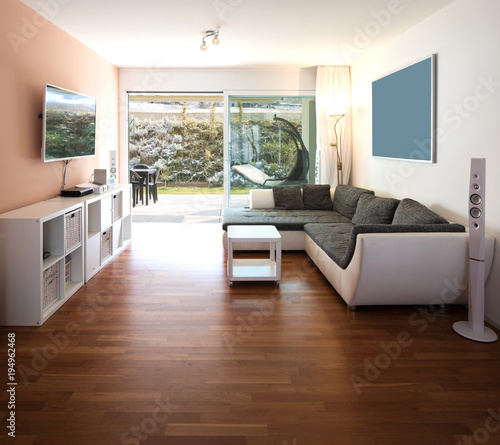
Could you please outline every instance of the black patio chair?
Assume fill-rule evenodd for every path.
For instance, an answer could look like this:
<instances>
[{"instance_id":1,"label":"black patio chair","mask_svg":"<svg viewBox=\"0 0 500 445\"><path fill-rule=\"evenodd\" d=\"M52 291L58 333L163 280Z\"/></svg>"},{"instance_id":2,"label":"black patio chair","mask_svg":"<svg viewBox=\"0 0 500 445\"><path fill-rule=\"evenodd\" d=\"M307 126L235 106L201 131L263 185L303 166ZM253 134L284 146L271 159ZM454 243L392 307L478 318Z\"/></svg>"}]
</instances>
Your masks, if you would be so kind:
<instances>
[{"instance_id":1,"label":"black patio chair","mask_svg":"<svg viewBox=\"0 0 500 445\"><path fill-rule=\"evenodd\" d=\"M153 198L154 203L156 203L158 199L158 181L160 170L159 168L156 168L156 172L152 175L150 175L149 186L149 191L150 195L149 198Z\"/></svg>"},{"instance_id":2,"label":"black patio chair","mask_svg":"<svg viewBox=\"0 0 500 445\"><path fill-rule=\"evenodd\" d=\"M133 199L132 202L134 207L139 201L139 195L142 204L144 203L143 198L143 188L144 182L143 177L136 172L130 169L130 182L132 185L132 195Z\"/></svg>"}]
</instances>

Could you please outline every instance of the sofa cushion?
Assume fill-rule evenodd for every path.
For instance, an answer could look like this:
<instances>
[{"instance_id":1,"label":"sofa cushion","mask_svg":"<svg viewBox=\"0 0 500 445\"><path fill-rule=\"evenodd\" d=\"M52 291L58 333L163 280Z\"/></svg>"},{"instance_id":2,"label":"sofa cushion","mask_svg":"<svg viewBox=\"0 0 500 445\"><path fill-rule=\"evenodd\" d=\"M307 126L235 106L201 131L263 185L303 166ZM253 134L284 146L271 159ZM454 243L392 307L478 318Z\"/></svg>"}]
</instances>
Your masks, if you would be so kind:
<instances>
[{"instance_id":1,"label":"sofa cushion","mask_svg":"<svg viewBox=\"0 0 500 445\"><path fill-rule=\"evenodd\" d=\"M288 210L300 210L304 209L304 207L301 190L299 184L294 186L276 186L272 188L274 197L275 204L275 208L279 209Z\"/></svg>"},{"instance_id":2,"label":"sofa cushion","mask_svg":"<svg viewBox=\"0 0 500 445\"><path fill-rule=\"evenodd\" d=\"M377 224L355 225L351 223L321 224L311 223L304 226L304 230L317 245L340 267L344 269L348 266L352 259L356 247L357 235L367 233L387 233L430 232L465 232L465 226L458 224L432 224L410 225Z\"/></svg>"},{"instance_id":3,"label":"sofa cushion","mask_svg":"<svg viewBox=\"0 0 500 445\"><path fill-rule=\"evenodd\" d=\"M310 210L332 210L333 208L332 200L330 192L331 188L329 184L302 184L304 208Z\"/></svg>"},{"instance_id":4,"label":"sofa cushion","mask_svg":"<svg viewBox=\"0 0 500 445\"><path fill-rule=\"evenodd\" d=\"M250 208L254 209L259 208L274 209L275 205L273 192L272 189L251 189L249 192L249 200Z\"/></svg>"},{"instance_id":5,"label":"sofa cushion","mask_svg":"<svg viewBox=\"0 0 500 445\"><path fill-rule=\"evenodd\" d=\"M399 225L437 224L449 224L449 222L417 201L405 197L399 204L395 212L392 224Z\"/></svg>"},{"instance_id":6,"label":"sofa cushion","mask_svg":"<svg viewBox=\"0 0 500 445\"><path fill-rule=\"evenodd\" d=\"M332 211L310 210L290 210L268 209L224 208L222 214L222 226L223 230L227 230L227 225L273 225L279 230L304 230L304 225L308 223L343 223L350 222L350 220L336 212Z\"/></svg>"},{"instance_id":7,"label":"sofa cushion","mask_svg":"<svg viewBox=\"0 0 500 445\"><path fill-rule=\"evenodd\" d=\"M358 202L360 196L366 193L374 195L374 192L369 190L348 185L338 185L335 190L334 195L333 206L333 210L350 219L354 216Z\"/></svg>"},{"instance_id":8,"label":"sofa cushion","mask_svg":"<svg viewBox=\"0 0 500 445\"><path fill-rule=\"evenodd\" d=\"M393 198L385 198L365 193L360 196L355 213L352 219L352 224L391 224L397 207L400 201Z\"/></svg>"},{"instance_id":9,"label":"sofa cushion","mask_svg":"<svg viewBox=\"0 0 500 445\"><path fill-rule=\"evenodd\" d=\"M322 224L311 223L304 226L304 230L315 243L334 261L342 268L345 269L349 263L353 255L354 247L350 253L348 250L352 232L354 225L350 223Z\"/></svg>"}]
</instances>

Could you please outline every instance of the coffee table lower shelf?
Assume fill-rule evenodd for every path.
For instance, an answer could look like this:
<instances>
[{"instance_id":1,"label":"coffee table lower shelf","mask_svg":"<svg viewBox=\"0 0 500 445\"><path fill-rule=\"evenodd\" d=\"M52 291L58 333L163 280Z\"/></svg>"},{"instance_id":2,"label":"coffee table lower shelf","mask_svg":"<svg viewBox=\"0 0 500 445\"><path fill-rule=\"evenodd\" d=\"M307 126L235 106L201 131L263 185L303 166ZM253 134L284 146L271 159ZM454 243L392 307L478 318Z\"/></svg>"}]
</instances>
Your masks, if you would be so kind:
<instances>
[{"instance_id":1,"label":"coffee table lower shelf","mask_svg":"<svg viewBox=\"0 0 500 445\"><path fill-rule=\"evenodd\" d=\"M232 286L234 281L275 281L278 286L281 275L281 236L276 228L271 225L232 225L227 228L228 251L227 268L227 276L229 285ZM234 243L263 243L268 243L269 257L264 259L256 258L234 259Z\"/></svg>"},{"instance_id":2,"label":"coffee table lower shelf","mask_svg":"<svg viewBox=\"0 0 500 445\"><path fill-rule=\"evenodd\" d=\"M276 261L268 259L233 259L233 272L232 276L228 276L229 285L233 285L233 281L275 281L278 286L279 284L279 278L277 272Z\"/></svg>"}]
</instances>

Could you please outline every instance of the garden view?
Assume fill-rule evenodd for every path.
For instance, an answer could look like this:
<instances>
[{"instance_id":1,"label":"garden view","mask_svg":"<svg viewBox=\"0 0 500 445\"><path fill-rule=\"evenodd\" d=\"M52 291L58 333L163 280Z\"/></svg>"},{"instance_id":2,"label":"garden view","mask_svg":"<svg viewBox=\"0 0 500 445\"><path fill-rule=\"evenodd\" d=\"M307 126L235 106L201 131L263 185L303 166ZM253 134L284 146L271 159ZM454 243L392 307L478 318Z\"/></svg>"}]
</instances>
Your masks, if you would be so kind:
<instances>
[{"instance_id":1,"label":"garden view","mask_svg":"<svg viewBox=\"0 0 500 445\"><path fill-rule=\"evenodd\" d=\"M185 101L156 103L131 102L129 125L129 165L143 164L160 168L160 179L159 193L223 193L223 110L221 102L201 101ZM278 103L259 105L239 101L232 103L230 115L231 166L242 164L250 165L273 178L285 178L293 167L297 148L297 143L280 121L273 118L275 115L284 116L300 133L302 124L302 116L300 104L287 103L283 106ZM242 193L247 195L250 188L261 187L231 169L230 184L232 194Z\"/></svg>"}]
</instances>

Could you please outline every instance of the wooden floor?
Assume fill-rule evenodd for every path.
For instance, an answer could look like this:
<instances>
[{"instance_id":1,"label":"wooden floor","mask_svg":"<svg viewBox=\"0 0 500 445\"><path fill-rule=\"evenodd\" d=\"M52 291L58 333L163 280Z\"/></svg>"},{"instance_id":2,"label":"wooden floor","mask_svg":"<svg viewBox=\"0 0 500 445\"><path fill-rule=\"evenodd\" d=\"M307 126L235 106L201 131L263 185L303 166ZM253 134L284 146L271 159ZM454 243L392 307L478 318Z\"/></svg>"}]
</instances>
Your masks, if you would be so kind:
<instances>
[{"instance_id":1,"label":"wooden floor","mask_svg":"<svg viewBox=\"0 0 500 445\"><path fill-rule=\"evenodd\" d=\"M134 244L96 276L40 328L1 328L1 381L7 377L7 333L16 333L16 440L7 437L7 392L0 392L0 443L44 445L166 444L171 445L251 445L480 444L500 444L500 343L482 344L463 339L452 331L452 322L468 318L464 307L430 313L416 307L373 307L351 312L303 252L283 254L283 278L279 288L270 283L237 283L229 288L225 278L225 260L219 224L134 224Z\"/></svg>"}]
</instances>

